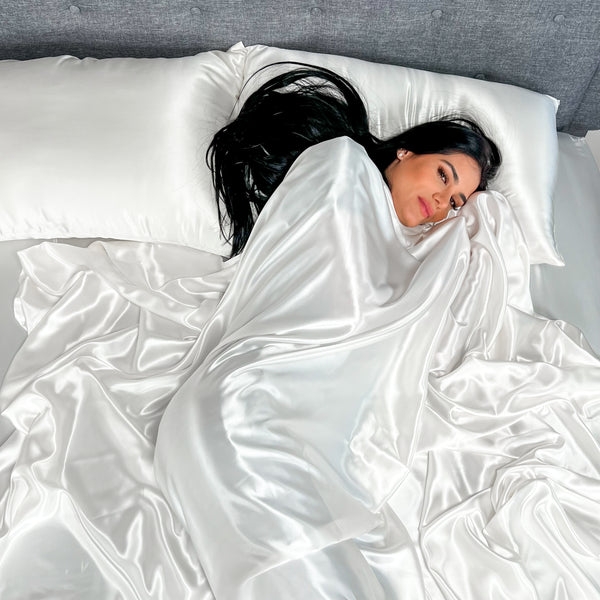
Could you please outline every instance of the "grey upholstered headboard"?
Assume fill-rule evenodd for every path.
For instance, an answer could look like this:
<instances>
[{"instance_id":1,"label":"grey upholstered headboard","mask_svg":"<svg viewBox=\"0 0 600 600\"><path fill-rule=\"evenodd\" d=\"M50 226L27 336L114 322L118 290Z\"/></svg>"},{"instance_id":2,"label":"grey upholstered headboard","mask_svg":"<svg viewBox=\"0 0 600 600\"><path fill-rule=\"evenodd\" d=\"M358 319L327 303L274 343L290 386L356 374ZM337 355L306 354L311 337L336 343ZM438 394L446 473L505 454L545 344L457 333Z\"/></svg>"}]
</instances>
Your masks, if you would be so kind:
<instances>
[{"instance_id":1,"label":"grey upholstered headboard","mask_svg":"<svg viewBox=\"0 0 600 600\"><path fill-rule=\"evenodd\" d=\"M510 83L552 95L561 101L556 123L559 129L581 135L589 129L600 129L600 0L196 0L0 0L0 58L23 59L62 54L101 57L130 56L180 56L210 49L225 49L239 41L344 55L371 60Z\"/></svg>"}]
</instances>

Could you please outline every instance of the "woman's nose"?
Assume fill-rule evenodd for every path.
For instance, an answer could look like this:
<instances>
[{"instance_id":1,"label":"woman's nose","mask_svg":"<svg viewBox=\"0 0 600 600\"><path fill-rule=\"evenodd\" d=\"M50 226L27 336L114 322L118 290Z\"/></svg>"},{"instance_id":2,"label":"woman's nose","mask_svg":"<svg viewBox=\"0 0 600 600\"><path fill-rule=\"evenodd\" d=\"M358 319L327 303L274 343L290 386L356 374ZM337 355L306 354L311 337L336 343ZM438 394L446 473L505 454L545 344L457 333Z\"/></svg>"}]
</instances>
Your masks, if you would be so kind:
<instances>
[{"instance_id":1,"label":"woman's nose","mask_svg":"<svg viewBox=\"0 0 600 600\"><path fill-rule=\"evenodd\" d=\"M444 207L448 205L449 205L450 199L450 195L446 193L442 192L436 192L433 196L434 201L437 207Z\"/></svg>"}]
</instances>

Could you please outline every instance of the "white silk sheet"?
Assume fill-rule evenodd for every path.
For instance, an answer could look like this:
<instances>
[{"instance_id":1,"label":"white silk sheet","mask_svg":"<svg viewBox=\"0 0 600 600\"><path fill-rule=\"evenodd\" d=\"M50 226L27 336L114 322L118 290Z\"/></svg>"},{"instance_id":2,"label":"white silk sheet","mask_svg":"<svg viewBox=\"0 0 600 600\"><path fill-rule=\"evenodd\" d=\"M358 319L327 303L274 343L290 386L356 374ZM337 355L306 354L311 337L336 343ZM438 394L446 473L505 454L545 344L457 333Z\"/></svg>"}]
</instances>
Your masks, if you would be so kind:
<instances>
[{"instance_id":1,"label":"white silk sheet","mask_svg":"<svg viewBox=\"0 0 600 600\"><path fill-rule=\"evenodd\" d=\"M86 248L46 243L22 252L23 276L14 310L29 334L10 369L0 393L0 598L9 600L41 598L255 600L320 598L506 600L600 599L600 364L576 328L534 314L528 292L528 254L508 203L496 192L479 193L457 216L429 230L409 230L398 224L384 180L359 146L344 137L311 148L297 160L259 218L243 256L224 263L219 257L183 247L129 242L97 242Z\"/></svg>"}]
</instances>

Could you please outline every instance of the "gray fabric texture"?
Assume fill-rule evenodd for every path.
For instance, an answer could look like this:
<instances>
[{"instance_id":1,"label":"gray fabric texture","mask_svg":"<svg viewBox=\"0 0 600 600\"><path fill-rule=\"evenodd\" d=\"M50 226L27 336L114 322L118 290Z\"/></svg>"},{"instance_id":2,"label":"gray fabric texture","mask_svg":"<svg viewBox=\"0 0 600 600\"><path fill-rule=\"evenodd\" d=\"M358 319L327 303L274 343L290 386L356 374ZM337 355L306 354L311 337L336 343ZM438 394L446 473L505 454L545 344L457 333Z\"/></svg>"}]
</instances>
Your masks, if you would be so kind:
<instances>
[{"instance_id":1,"label":"gray fabric texture","mask_svg":"<svg viewBox=\"0 0 600 600\"><path fill-rule=\"evenodd\" d=\"M562 102L557 117L557 128L580 135L588 129L600 129L600 0L388 0L212 0L134 0L121 2L114 0L0 0L0 58L22 59L61 54L101 57L130 56L181 56L211 49L225 49L239 41L344 55L369 60L514 84L556 97Z\"/></svg>"}]
</instances>

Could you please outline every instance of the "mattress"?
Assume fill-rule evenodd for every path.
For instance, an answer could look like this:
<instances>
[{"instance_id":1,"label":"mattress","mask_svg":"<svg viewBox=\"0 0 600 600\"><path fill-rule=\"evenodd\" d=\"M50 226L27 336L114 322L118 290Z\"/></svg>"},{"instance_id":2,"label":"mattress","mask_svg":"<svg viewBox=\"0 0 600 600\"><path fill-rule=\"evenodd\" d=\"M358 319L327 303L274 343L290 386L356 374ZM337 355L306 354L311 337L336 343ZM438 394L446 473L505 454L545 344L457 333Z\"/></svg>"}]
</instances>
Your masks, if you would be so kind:
<instances>
[{"instance_id":1,"label":"mattress","mask_svg":"<svg viewBox=\"0 0 600 600\"><path fill-rule=\"evenodd\" d=\"M559 158L555 197L555 233L559 249L565 261L565 268L546 265L531 265L531 289L534 305L540 314L569 322L580 328L596 353L600 353L600 282L593 275L596 266L600 261L600 248L596 240L597 223L600 223L600 203L598 197L600 186L600 174L596 163L584 139L559 132ZM14 317L13 303L19 284L20 263L18 257L19 251L37 244L39 240L0 241L0 273L3 283L0 293L0 324L3 335L0 358L0 377L4 377L11 360L26 336L24 331ZM86 246L91 240L67 239L60 242Z\"/></svg>"},{"instance_id":2,"label":"mattress","mask_svg":"<svg viewBox=\"0 0 600 600\"><path fill-rule=\"evenodd\" d=\"M27 269L16 310L31 333L17 355L0 394L3 405L0 479L9 483L1 500L7 530L0 540L1 592L10 600L46 595L94 598L176 598L305 599L308 590L322 598L353 597L363 600L534 597L598 597L597 542L597 426L600 367L573 327L537 316L530 305L528 249L507 198L494 191L480 193L454 218L426 230L403 228L396 219L390 192L360 145L339 137L303 152L267 205L241 258L224 262L216 255L182 246L137 242L99 241L82 248L69 244L40 244L20 254ZM487 577L463 576L466 569Z\"/></svg>"}]
</instances>

